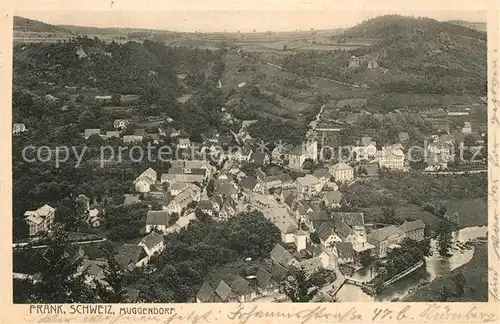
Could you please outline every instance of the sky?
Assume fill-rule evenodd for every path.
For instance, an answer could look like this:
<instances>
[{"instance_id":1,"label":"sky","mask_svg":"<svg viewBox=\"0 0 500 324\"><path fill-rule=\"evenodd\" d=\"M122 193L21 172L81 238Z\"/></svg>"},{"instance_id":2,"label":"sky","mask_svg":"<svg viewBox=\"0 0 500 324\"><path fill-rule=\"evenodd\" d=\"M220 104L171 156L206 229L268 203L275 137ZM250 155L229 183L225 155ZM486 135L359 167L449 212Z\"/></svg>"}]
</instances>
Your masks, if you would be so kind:
<instances>
[{"instance_id":1,"label":"sky","mask_svg":"<svg viewBox=\"0 0 500 324\"><path fill-rule=\"evenodd\" d=\"M411 16L423 16L443 21L456 19L481 22L486 22L486 11L481 11L481 2L474 2L475 6L467 5L465 1L446 7L454 10L440 10L439 2L413 1L377 1L376 11L373 10L374 6L362 1L349 1L335 2L335 6L323 1L270 0L238 1L216 0L201 2L197 0L172 0L168 1L152 0L111 0L107 1L49 0L25 0L14 3L14 14L52 24L104 27L122 27L156 29L187 32L212 32L223 31L234 32L269 31L286 31L350 27L370 18L386 14L399 14Z\"/></svg>"}]
</instances>

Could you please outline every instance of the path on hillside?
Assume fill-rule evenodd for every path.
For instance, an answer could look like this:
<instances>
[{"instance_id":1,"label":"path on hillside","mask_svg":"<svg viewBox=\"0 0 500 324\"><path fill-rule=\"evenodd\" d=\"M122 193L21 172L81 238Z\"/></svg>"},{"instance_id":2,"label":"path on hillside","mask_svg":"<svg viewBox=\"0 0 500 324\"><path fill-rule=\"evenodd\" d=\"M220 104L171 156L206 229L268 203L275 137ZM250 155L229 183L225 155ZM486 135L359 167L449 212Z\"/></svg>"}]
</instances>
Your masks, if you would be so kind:
<instances>
[{"instance_id":1,"label":"path on hillside","mask_svg":"<svg viewBox=\"0 0 500 324\"><path fill-rule=\"evenodd\" d=\"M252 58L246 55L242 56L247 59L254 60L255 60L261 63L275 68L286 72L289 72L304 78L310 78L325 81L331 82L337 84L346 86L354 88L361 88L363 88L357 84L353 84L342 82L337 80L326 78L314 76L304 76L292 70L287 69L281 66L274 64L270 62L262 61L258 59ZM370 87L366 86L364 88L368 88Z\"/></svg>"}]
</instances>

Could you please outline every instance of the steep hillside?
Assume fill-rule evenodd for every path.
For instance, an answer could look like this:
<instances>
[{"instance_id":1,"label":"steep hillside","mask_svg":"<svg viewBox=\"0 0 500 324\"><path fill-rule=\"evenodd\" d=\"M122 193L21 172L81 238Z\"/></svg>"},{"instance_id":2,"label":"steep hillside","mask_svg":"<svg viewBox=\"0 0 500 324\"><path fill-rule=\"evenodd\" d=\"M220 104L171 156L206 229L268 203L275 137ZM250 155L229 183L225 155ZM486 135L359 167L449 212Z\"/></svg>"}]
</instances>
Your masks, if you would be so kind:
<instances>
[{"instance_id":1,"label":"steep hillside","mask_svg":"<svg viewBox=\"0 0 500 324\"><path fill-rule=\"evenodd\" d=\"M284 66L306 75L316 75L387 91L431 93L484 93L486 89L487 67L487 52L486 33L461 26L425 18L412 18L400 16L382 16L364 22L346 31L343 36L347 41L351 38L366 38L375 39L372 45L350 51L338 51L327 53L303 53L283 58Z\"/></svg>"},{"instance_id":2,"label":"steep hillside","mask_svg":"<svg viewBox=\"0 0 500 324\"><path fill-rule=\"evenodd\" d=\"M176 73L185 72L198 72L207 67L208 63L213 61L217 58L217 54L212 52L182 48L175 48L167 47L160 43L145 41L143 43L129 42L123 44L115 43L106 43L94 38L78 37L65 42L60 42L53 44L19 44L14 47L14 85L38 90L44 87L40 84L48 84L58 88L66 87L95 88L102 92L110 94L135 94L148 97L168 94L173 99L180 94L180 89L177 84Z\"/></svg>"},{"instance_id":3,"label":"steep hillside","mask_svg":"<svg viewBox=\"0 0 500 324\"><path fill-rule=\"evenodd\" d=\"M50 33L67 34L69 35L73 33L67 29L62 27L49 24L43 22L22 17L18 16L13 16L13 29L15 32L36 33Z\"/></svg>"},{"instance_id":4,"label":"steep hillside","mask_svg":"<svg viewBox=\"0 0 500 324\"><path fill-rule=\"evenodd\" d=\"M437 36L441 33L446 33L452 35L462 36L476 38L486 40L486 34L482 32L466 27L460 24L456 24L448 22L440 22L436 20L428 18L416 18L397 15L386 15L370 19L355 26L345 31L343 36L350 38L360 38L360 37L385 39L400 35L424 34L427 36Z\"/></svg>"}]
</instances>

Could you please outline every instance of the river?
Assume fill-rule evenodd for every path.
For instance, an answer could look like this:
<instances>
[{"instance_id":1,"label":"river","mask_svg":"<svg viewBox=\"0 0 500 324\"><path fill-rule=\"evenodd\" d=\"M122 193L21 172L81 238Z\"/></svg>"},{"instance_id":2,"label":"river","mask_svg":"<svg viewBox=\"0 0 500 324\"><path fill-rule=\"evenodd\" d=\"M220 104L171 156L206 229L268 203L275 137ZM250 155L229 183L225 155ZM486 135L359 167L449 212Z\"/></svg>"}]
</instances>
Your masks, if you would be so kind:
<instances>
[{"instance_id":1,"label":"river","mask_svg":"<svg viewBox=\"0 0 500 324\"><path fill-rule=\"evenodd\" d=\"M353 302L394 301L402 298L406 296L410 290L414 289L417 285L435 280L436 278L447 276L453 270L462 265L467 263L472 259L475 249L471 246L465 246L464 243L471 240L487 236L487 226L480 227L470 227L462 229L453 233L453 250L449 252L453 255L450 258L444 259L435 251L436 245L436 240L431 240L431 247L434 252L432 256L426 258L426 265L408 276L398 281L376 296L370 296L364 293L360 287L350 284L345 284L339 291L336 296L343 302ZM373 275L369 269L363 269L353 274L353 279L363 281L367 281L371 280Z\"/></svg>"}]
</instances>

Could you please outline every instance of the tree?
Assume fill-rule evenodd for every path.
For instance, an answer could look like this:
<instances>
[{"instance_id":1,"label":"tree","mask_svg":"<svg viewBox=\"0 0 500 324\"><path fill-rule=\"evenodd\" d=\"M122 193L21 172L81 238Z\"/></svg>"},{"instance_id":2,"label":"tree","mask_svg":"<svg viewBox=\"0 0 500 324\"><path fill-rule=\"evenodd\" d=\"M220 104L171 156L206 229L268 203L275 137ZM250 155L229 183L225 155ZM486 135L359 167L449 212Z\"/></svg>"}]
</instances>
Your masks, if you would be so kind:
<instances>
[{"instance_id":1,"label":"tree","mask_svg":"<svg viewBox=\"0 0 500 324\"><path fill-rule=\"evenodd\" d=\"M241 255L254 258L259 257L267 257L272 248L280 241L280 236L278 228L264 217L262 213L257 211L250 212L244 212L229 220L228 227L229 233L228 247L236 251Z\"/></svg>"},{"instance_id":2,"label":"tree","mask_svg":"<svg viewBox=\"0 0 500 324\"><path fill-rule=\"evenodd\" d=\"M393 224L395 219L395 212L393 208L391 207L387 207L383 206L382 209L384 220L385 223L388 224Z\"/></svg>"},{"instance_id":3,"label":"tree","mask_svg":"<svg viewBox=\"0 0 500 324\"><path fill-rule=\"evenodd\" d=\"M286 295L290 298L292 302L309 302L311 298L308 293L309 285L308 281L307 281L304 273L302 270L298 270L294 275L287 278L282 285L284 291Z\"/></svg>"},{"instance_id":4,"label":"tree","mask_svg":"<svg viewBox=\"0 0 500 324\"><path fill-rule=\"evenodd\" d=\"M449 257L450 255L449 251L451 247L452 235L451 231L452 233L451 227L447 221L441 221L437 229L437 233L438 237L437 236L438 244L438 250L439 254L443 257Z\"/></svg>"},{"instance_id":5,"label":"tree","mask_svg":"<svg viewBox=\"0 0 500 324\"><path fill-rule=\"evenodd\" d=\"M303 169L305 170L309 170L309 171L313 169L314 168L314 164L313 160L308 158L308 159L305 160L302 166Z\"/></svg>"},{"instance_id":6,"label":"tree","mask_svg":"<svg viewBox=\"0 0 500 324\"><path fill-rule=\"evenodd\" d=\"M115 251L113 251L113 248L108 246L105 250L105 252L107 263L103 268L104 276L104 283L96 280L96 290L101 302L106 303L115 303L126 302L126 296L127 292L125 288L125 279L120 266L115 258Z\"/></svg>"},{"instance_id":7,"label":"tree","mask_svg":"<svg viewBox=\"0 0 500 324\"><path fill-rule=\"evenodd\" d=\"M384 279L387 277L388 273L388 271L386 267L381 266L381 267L378 268L377 272L378 276L379 276Z\"/></svg>"},{"instance_id":8,"label":"tree","mask_svg":"<svg viewBox=\"0 0 500 324\"><path fill-rule=\"evenodd\" d=\"M66 253L69 241L68 235L56 229L54 236L49 239L48 248L43 255L44 262L41 265L40 273L41 275L41 281L34 284L34 292L32 295L32 302L55 303L73 303L77 302L82 303L95 302L95 294L85 282L85 273L79 271L83 260L79 259L75 261Z\"/></svg>"},{"instance_id":9,"label":"tree","mask_svg":"<svg viewBox=\"0 0 500 324\"><path fill-rule=\"evenodd\" d=\"M466 283L467 282L465 277L462 272L459 272L459 273L452 278L452 279L455 284L456 295L459 297L461 297L462 296L464 292L464 288Z\"/></svg>"},{"instance_id":10,"label":"tree","mask_svg":"<svg viewBox=\"0 0 500 324\"><path fill-rule=\"evenodd\" d=\"M374 259L375 258L371 255L370 250L368 250L360 253L360 262L363 267L366 267L372 263Z\"/></svg>"},{"instance_id":11,"label":"tree","mask_svg":"<svg viewBox=\"0 0 500 324\"><path fill-rule=\"evenodd\" d=\"M168 221L168 225L171 226L175 224L178 220L179 218L179 214L174 212L174 213L171 214Z\"/></svg>"},{"instance_id":12,"label":"tree","mask_svg":"<svg viewBox=\"0 0 500 324\"><path fill-rule=\"evenodd\" d=\"M443 286L443 289L439 292L437 297L438 301L444 302L448 300L451 296L451 292L449 290L446 286Z\"/></svg>"}]
</instances>

